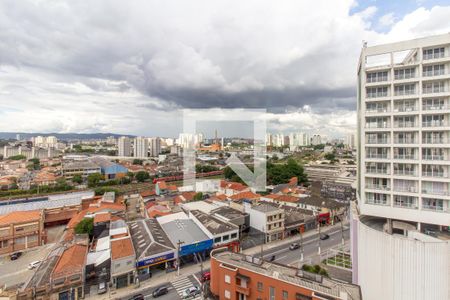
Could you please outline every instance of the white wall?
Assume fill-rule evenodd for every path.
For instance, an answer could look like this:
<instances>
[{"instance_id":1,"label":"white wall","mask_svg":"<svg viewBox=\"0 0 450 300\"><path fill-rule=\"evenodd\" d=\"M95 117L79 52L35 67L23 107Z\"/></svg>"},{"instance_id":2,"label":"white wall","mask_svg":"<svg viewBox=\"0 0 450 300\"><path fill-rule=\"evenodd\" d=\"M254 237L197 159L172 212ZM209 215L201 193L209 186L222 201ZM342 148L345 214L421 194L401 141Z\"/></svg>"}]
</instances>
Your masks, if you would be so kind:
<instances>
[{"instance_id":1,"label":"white wall","mask_svg":"<svg viewBox=\"0 0 450 300\"><path fill-rule=\"evenodd\" d=\"M399 236L390 235L372 228L361 222L357 222L357 241L356 245L358 253L356 283L361 286L364 300L397 300L450 299L450 243L441 241L433 242L423 242Z\"/></svg>"},{"instance_id":2,"label":"white wall","mask_svg":"<svg viewBox=\"0 0 450 300\"><path fill-rule=\"evenodd\" d=\"M250 218L250 227L254 228L260 231L264 230L265 233L267 230L267 225L266 227L267 221L266 214L262 212L252 209L250 204L246 203L244 205L245 212L249 214Z\"/></svg>"}]
</instances>

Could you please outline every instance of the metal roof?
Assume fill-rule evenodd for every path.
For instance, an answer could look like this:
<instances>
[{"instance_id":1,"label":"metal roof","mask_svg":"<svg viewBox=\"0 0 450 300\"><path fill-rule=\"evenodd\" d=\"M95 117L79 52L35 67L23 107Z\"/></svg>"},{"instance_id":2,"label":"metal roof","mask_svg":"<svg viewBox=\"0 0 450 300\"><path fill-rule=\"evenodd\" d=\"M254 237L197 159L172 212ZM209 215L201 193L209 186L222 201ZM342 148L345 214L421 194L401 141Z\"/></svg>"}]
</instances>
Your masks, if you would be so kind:
<instances>
[{"instance_id":1,"label":"metal roof","mask_svg":"<svg viewBox=\"0 0 450 300\"><path fill-rule=\"evenodd\" d=\"M206 240L210 239L193 220L189 219L181 219L177 220L174 220L161 225L162 227L173 244L176 245L180 241L184 242L183 246L200 242Z\"/></svg>"}]
</instances>

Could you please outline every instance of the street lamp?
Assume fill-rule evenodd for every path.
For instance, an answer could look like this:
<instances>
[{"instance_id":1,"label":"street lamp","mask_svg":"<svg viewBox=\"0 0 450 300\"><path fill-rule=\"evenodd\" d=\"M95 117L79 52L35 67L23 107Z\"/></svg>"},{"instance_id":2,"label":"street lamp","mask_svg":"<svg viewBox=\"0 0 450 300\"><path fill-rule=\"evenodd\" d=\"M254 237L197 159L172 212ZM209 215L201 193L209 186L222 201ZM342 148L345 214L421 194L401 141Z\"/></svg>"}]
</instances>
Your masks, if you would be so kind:
<instances>
[{"instance_id":1,"label":"street lamp","mask_svg":"<svg viewBox=\"0 0 450 300\"><path fill-rule=\"evenodd\" d=\"M318 255L322 254L321 253L321 232L320 219L319 217L318 229L318 233L319 237L318 240Z\"/></svg>"}]
</instances>

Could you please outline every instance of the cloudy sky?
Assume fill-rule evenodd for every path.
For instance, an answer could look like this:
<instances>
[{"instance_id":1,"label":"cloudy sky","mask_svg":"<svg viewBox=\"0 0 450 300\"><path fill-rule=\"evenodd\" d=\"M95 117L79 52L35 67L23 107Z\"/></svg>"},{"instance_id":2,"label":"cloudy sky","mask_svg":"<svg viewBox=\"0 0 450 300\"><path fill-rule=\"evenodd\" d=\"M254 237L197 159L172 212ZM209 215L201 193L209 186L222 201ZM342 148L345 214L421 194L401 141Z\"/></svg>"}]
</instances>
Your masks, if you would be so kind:
<instances>
[{"instance_id":1,"label":"cloudy sky","mask_svg":"<svg viewBox=\"0 0 450 300\"><path fill-rule=\"evenodd\" d=\"M435 34L450 32L450 7L447 1L406 0L400 1L301 0L269 1L260 0L222 1L212 0L110 1L37 0L29 1L3 0L0 4L0 131L43 132L108 132L155 136L176 136L182 127L180 108L266 108L269 131L324 133L331 136L341 136L355 128L356 65L363 39L371 45Z\"/></svg>"}]
</instances>

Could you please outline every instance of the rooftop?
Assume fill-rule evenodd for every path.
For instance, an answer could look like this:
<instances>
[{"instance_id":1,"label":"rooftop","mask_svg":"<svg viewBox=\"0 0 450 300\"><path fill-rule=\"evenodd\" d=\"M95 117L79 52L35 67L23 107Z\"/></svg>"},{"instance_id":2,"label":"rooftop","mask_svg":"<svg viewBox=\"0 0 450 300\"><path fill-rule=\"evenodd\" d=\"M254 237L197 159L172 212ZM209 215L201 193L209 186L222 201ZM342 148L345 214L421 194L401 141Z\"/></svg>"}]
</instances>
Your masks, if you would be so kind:
<instances>
[{"instance_id":1,"label":"rooftop","mask_svg":"<svg viewBox=\"0 0 450 300\"><path fill-rule=\"evenodd\" d=\"M205 213L198 210L193 210L189 212L196 217L195 218L201 222L207 229L207 230L213 234L219 234L229 232L234 230L238 230L238 227L227 223L216 218L210 215Z\"/></svg>"},{"instance_id":2,"label":"rooftop","mask_svg":"<svg viewBox=\"0 0 450 300\"><path fill-rule=\"evenodd\" d=\"M13 224L30 222L35 221L39 221L41 218L41 211L15 211L17 212L12 212L2 216L0 216L0 226L8 225Z\"/></svg>"},{"instance_id":3,"label":"rooftop","mask_svg":"<svg viewBox=\"0 0 450 300\"><path fill-rule=\"evenodd\" d=\"M134 256L135 254L131 238L130 237L127 237L118 239L111 241L111 256L113 260L115 259L119 259L125 257Z\"/></svg>"},{"instance_id":4,"label":"rooftop","mask_svg":"<svg viewBox=\"0 0 450 300\"><path fill-rule=\"evenodd\" d=\"M292 284L304 288L315 291L326 296L331 297L334 299L352 299L356 300L361 299L361 292L359 286L345 283L317 275L307 273L295 268L275 263L264 261L252 256L226 251L212 251L211 256L221 262L234 267L243 269ZM347 293L347 297L343 296Z\"/></svg>"},{"instance_id":5,"label":"rooftop","mask_svg":"<svg viewBox=\"0 0 450 300\"><path fill-rule=\"evenodd\" d=\"M265 203L261 203L257 205L252 205L251 208L258 211L263 212L273 212L280 211L281 209L275 206Z\"/></svg>"},{"instance_id":6,"label":"rooftop","mask_svg":"<svg viewBox=\"0 0 450 300\"><path fill-rule=\"evenodd\" d=\"M107 212L99 212L101 213L96 213L94 217L94 223L100 223L107 222L111 221L111 213Z\"/></svg>"},{"instance_id":7,"label":"rooftop","mask_svg":"<svg viewBox=\"0 0 450 300\"><path fill-rule=\"evenodd\" d=\"M160 225L164 230L172 243L172 244L176 245L180 241L184 242L184 245L187 245L211 239L197 226L193 220L189 219L177 219Z\"/></svg>"},{"instance_id":8,"label":"rooftop","mask_svg":"<svg viewBox=\"0 0 450 300\"><path fill-rule=\"evenodd\" d=\"M87 251L87 245L74 244L68 248L63 252L56 265L54 271L53 269L52 277L56 277L65 276L75 273L82 272L86 261Z\"/></svg>"},{"instance_id":9,"label":"rooftop","mask_svg":"<svg viewBox=\"0 0 450 300\"><path fill-rule=\"evenodd\" d=\"M222 206L211 211L211 214L216 214L224 217L230 220L240 218L247 215L247 213L242 212L236 209L232 208L228 206Z\"/></svg>"}]
</instances>

